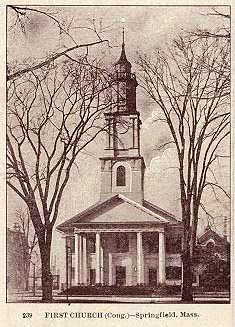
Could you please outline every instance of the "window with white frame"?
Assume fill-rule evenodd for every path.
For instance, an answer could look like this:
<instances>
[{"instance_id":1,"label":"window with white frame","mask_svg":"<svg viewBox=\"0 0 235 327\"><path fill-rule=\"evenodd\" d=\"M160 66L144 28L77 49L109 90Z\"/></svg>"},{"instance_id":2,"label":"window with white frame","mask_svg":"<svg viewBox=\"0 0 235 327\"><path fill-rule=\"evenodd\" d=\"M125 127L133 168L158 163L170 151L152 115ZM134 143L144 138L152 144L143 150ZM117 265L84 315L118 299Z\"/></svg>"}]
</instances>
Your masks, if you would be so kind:
<instances>
[{"instance_id":1,"label":"window with white frame","mask_svg":"<svg viewBox=\"0 0 235 327\"><path fill-rule=\"evenodd\" d=\"M117 167L116 178L116 185L119 186L126 186L126 170L124 166L121 165Z\"/></svg>"}]
</instances>

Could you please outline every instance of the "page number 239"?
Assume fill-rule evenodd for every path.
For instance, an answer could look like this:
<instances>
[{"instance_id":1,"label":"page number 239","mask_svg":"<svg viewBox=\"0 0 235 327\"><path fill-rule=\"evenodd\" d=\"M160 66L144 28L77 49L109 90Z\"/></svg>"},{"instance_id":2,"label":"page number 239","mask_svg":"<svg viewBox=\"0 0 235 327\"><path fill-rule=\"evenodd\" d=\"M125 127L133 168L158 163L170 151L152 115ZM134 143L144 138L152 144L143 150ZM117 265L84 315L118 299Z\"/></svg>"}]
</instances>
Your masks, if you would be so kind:
<instances>
[{"instance_id":1,"label":"page number 239","mask_svg":"<svg viewBox=\"0 0 235 327\"><path fill-rule=\"evenodd\" d=\"M32 313L23 313L22 316L24 318L32 318Z\"/></svg>"}]
</instances>

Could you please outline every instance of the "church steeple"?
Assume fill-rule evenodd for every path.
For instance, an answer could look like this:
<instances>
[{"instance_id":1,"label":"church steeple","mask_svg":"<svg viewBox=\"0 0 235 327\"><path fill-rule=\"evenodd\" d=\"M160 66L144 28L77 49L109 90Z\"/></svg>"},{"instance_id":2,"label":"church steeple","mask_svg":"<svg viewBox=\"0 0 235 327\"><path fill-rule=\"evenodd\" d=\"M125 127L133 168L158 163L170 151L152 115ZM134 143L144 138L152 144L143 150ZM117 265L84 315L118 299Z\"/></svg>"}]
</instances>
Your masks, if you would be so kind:
<instances>
[{"instance_id":1,"label":"church steeple","mask_svg":"<svg viewBox=\"0 0 235 327\"><path fill-rule=\"evenodd\" d=\"M131 77L131 64L127 59L125 49L125 40L124 27L122 33L123 34L122 47L121 51L121 55L119 59L115 65L116 75L116 76L118 79L129 78Z\"/></svg>"},{"instance_id":2,"label":"church steeple","mask_svg":"<svg viewBox=\"0 0 235 327\"><path fill-rule=\"evenodd\" d=\"M107 143L104 152L104 156L101 160L101 199L104 199L111 195L120 193L142 204L143 196L143 181L145 165L143 158L140 154L140 127L141 123L139 113L136 109L136 89L138 85L135 74L131 72L131 64L127 59L125 48L125 32L123 28L122 35L122 43L121 56L114 66L115 68L115 73L113 77L115 83L112 87L112 96L114 104L111 111L105 114L106 123L109 127L107 135Z\"/></svg>"},{"instance_id":3,"label":"church steeple","mask_svg":"<svg viewBox=\"0 0 235 327\"><path fill-rule=\"evenodd\" d=\"M127 112L132 113L136 112L136 88L138 84L136 80L135 74L131 72L132 65L128 60L126 55L125 46L125 33L123 28L122 34L123 36L122 44L121 55L119 59L114 66L115 68L115 74L114 79L116 80L116 84L113 90L113 94L114 102L113 111L123 111Z\"/></svg>"},{"instance_id":4,"label":"church steeple","mask_svg":"<svg viewBox=\"0 0 235 327\"><path fill-rule=\"evenodd\" d=\"M120 63L126 62L130 64L131 65L129 61L127 59L125 51L125 33L124 28L123 26L122 36L123 34L122 47L121 54L120 58L117 63L117 64Z\"/></svg>"}]
</instances>

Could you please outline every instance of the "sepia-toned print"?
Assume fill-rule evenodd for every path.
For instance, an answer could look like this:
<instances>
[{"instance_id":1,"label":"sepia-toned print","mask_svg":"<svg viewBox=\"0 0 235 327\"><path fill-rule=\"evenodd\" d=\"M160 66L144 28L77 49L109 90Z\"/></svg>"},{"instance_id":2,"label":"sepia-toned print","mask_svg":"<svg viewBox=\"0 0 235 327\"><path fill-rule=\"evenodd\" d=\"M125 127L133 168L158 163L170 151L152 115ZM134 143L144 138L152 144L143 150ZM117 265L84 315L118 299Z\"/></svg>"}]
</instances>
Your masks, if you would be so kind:
<instances>
[{"instance_id":1,"label":"sepia-toned print","mask_svg":"<svg viewBox=\"0 0 235 327\"><path fill-rule=\"evenodd\" d=\"M8 5L7 10L7 182L8 189L7 232L7 302L24 303L149 303L153 304L188 303L230 303L230 236L231 232L230 169L230 6L26 6Z\"/></svg>"}]
</instances>

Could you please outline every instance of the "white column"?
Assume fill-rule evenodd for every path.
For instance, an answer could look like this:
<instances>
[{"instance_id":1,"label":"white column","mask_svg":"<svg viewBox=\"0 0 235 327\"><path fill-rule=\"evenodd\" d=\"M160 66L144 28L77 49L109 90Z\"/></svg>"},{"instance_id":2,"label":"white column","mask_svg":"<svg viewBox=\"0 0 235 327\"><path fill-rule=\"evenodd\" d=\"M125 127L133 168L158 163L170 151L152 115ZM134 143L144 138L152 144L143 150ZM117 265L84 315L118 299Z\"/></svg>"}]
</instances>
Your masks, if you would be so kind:
<instances>
[{"instance_id":1,"label":"white column","mask_svg":"<svg viewBox=\"0 0 235 327\"><path fill-rule=\"evenodd\" d=\"M165 275L165 237L164 232L159 232L159 283L164 283L166 278Z\"/></svg>"},{"instance_id":2,"label":"white column","mask_svg":"<svg viewBox=\"0 0 235 327\"><path fill-rule=\"evenodd\" d=\"M83 235L83 258L82 262L83 270L83 284L87 285L87 240L86 235Z\"/></svg>"},{"instance_id":3,"label":"white column","mask_svg":"<svg viewBox=\"0 0 235 327\"><path fill-rule=\"evenodd\" d=\"M103 286L104 282L104 252L103 247L100 247L100 260L101 264L100 262L101 272L100 281Z\"/></svg>"},{"instance_id":4,"label":"white column","mask_svg":"<svg viewBox=\"0 0 235 327\"><path fill-rule=\"evenodd\" d=\"M114 283L112 282L113 280L112 262L112 253L109 253L108 256L109 272L109 286L110 286Z\"/></svg>"},{"instance_id":5,"label":"white column","mask_svg":"<svg viewBox=\"0 0 235 327\"><path fill-rule=\"evenodd\" d=\"M108 132L107 139L106 148L109 149L111 148L111 120L110 119L106 120L108 121Z\"/></svg>"},{"instance_id":6,"label":"white column","mask_svg":"<svg viewBox=\"0 0 235 327\"><path fill-rule=\"evenodd\" d=\"M75 237L75 254L74 252L75 260L75 285L78 285L79 283L79 242L80 234L77 234L76 232Z\"/></svg>"},{"instance_id":7,"label":"white column","mask_svg":"<svg viewBox=\"0 0 235 327\"><path fill-rule=\"evenodd\" d=\"M67 250L68 260L67 258L68 262L68 286L71 287L72 285L72 258L71 249L72 243L71 245L72 240L71 242L71 237L68 237L67 240Z\"/></svg>"},{"instance_id":8,"label":"white column","mask_svg":"<svg viewBox=\"0 0 235 327\"><path fill-rule=\"evenodd\" d=\"M100 284L100 233L96 233L96 284Z\"/></svg>"},{"instance_id":9,"label":"white column","mask_svg":"<svg viewBox=\"0 0 235 327\"><path fill-rule=\"evenodd\" d=\"M144 282L144 278L143 255L142 237L142 232L137 232L137 284L143 284Z\"/></svg>"},{"instance_id":10,"label":"white column","mask_svg":"<svg viewBox=\"0 0 235 327\"><path fill-rule=\"evenodd\" d=\"M83 282L83 267L82 263L83 259L82 255L83 257L82 248L82 237L80 233L78 241L79 245L79 251L78 255L79 265L79 284L82 284Z\"/></svg>"},{"instance_id":11,"label":"white column","mask_svg":"<svg viewBox=\"0 0 235 327\"><path fill-rule=\"evenodd\" d=\"M138 125L138 121L135 117L134 122L134 147L137 148L138 148L138 128L137 123Z\"/></svg>"}]
</instances>

